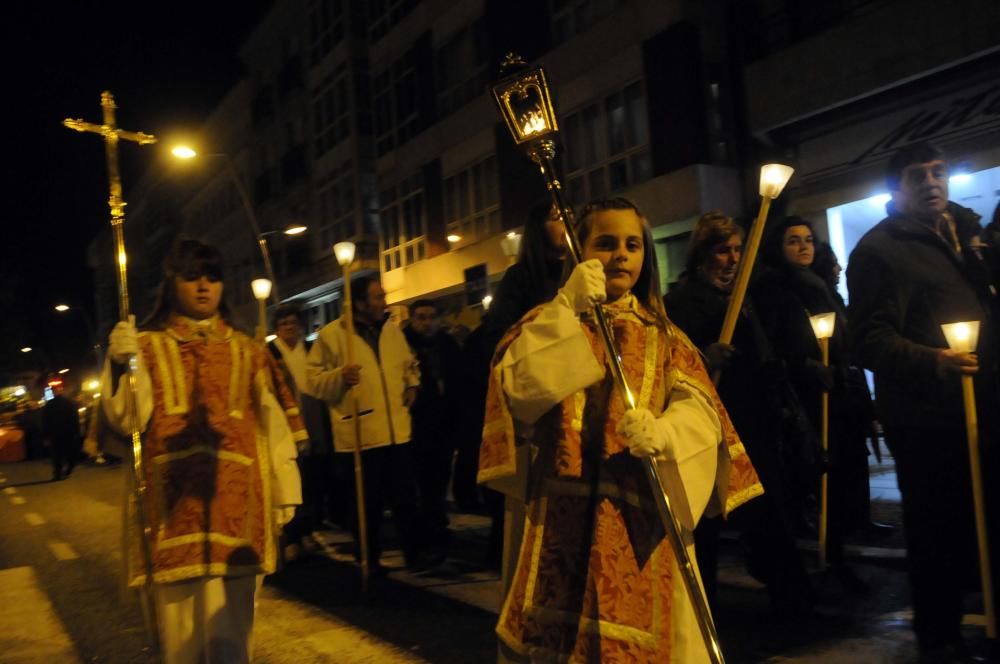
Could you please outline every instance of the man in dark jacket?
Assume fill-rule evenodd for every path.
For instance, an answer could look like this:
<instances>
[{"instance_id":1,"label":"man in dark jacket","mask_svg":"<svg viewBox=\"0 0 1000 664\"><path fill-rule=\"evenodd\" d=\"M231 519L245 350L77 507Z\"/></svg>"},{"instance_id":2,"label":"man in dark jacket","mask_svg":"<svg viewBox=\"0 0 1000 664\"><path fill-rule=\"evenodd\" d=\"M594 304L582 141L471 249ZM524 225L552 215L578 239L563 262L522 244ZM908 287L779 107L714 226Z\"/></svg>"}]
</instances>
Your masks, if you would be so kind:
<instances>
[{"instance_id":1,"label":"man in dark jacket","mask_svg":"<svg viewBox=\"0 0 1000 664\"><path fill-rule=\"evenodd\" d=\"M56 392L54 398L48 401L43 410L43 422L45 434L49 440L53 472L53 481L58 481L69 476L74 468L81 452L83 439L78 411L78 405L75 400L76 386L67 376L62 386L53 387Z\"/></svg>"},{"instance_id":2,"label":"man in dark jacket","mask_svg":"<svg viewBox=\"0 0 1000 664\"><path fill-rule=\"evenodd\" d=\"M975 587L976 552L970 475L960 382L961 375L975 375L978 401L982 404L995 403L995 340L990 313L996 293L979 247L979 216L948 200L948 168L941 151L926 142L901 148L888 163L887 181L892 197L887 216L861 239L851 256L847 270L853 345L863 366L874 371L879 412L894 459L903 505L914 610L914 628L924 661L965 661L960 632L963 588ZM949 351L940 325L960 321L981 321L982 328L977 354ZM990 476L994 456L991 443L984 450L984 475ZM989 444L991 424L983 421L981 440ZM981 420L991 414L980 408Z\"/></svg>"},{"instance_id":3,"label":"man in dark jacket","mask_svg":"<svg viewBox=\"0 0 1000 664\"><path fill-rule=\"evenodd\" d=\"M419 392L411 408L412 426L412 439L417 463L421 502L428 531L426 543L439 553L443 553L448 540L446 498L455 448L455 438L460 414L456 407L460 388L461 362L460 348L447 332L440 329L440 313L433 300L421 299L412 303L409 308L410 317L404 333L419 363L421 379Z\"/></svg>"}]
</instances>

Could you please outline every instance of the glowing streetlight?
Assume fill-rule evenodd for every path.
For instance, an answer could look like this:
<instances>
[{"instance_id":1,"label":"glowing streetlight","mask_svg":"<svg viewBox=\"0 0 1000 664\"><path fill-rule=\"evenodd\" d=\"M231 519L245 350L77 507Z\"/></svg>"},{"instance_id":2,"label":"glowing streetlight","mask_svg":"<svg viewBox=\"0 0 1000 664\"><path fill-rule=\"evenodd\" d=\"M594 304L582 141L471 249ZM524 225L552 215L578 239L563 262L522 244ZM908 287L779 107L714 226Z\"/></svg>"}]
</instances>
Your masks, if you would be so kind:
<instances>
[{"instance_id":1,"label":"glowing streetlight","mask_svg":"<svg viewBox=\"0 0 1000 664\"><path fill-rule=\"evenodd\" d=\"M977 538L984 607L986 615L986 631L988 638L995 639L997 635L997 626L990 560L988 534L986 523L984 490L980 458L978 420L973 379L971 375L963 374L961 378L973 494ZM980 321L971 321L941 325L942 331L951 350L962 353L974 353L977 347L980 328Z\"/></svg>"},{"instance_id":2,"label":"glowing streetlight","mask_svg":"<svg viewBox=\"0 0 1000 664\"><path fill-rule=\"evenodd\" d=\"M266 302L272 291L272 283L270 279L260 278L252 281L251 286L254 296L258 303L258 324L256 334L256 339L262 343L266 335L267 327L266 314Z\"/></svg>"},{"instance_id":3,"label":"glowing streetlight","mask_svg":"<svg viewBox=\"0 0 1000 664\"><path fill-rule=\"evenodd\" d=\"M222 158L227 174L228 174L239 195L248 221L261 254L267 276L273 284L271 292L275 305L279 305L279 299L277 284L265 236L261 232L248 192L239 173L227 153L209 153L203 156L214 158ZM190 160L200 155L194 148L187 145L176 145L169 151L174 157L184 160Z\"/></svg>"},{"instance_id":4,"label":"glowing streetlight","mask_svg":"<svg viewBox=\"0 0 1000 664\"><path fill-rule=\"evenodd\" d=\"M829 339L833 336L836 322L836 314L833 312L810 316L810 323L821 350L823 366L829 367ZM824 471L821 477L821 498L819 532L819 565L821 570L826 569L828 512L828 472ZM829 391L824 389L821 395L821 445L825 457L829 449Z\"/></svg>"},{"instance_id":5,"label":"glowing streetlight","mask_svg":"<svg viewBox=\"0 0 1000 664\"><path fill-rule=\"evenodd\" d=\"M182 159L191 159L199 155L193 148L185 145L176 145L171 150L171 154L176 157Z\"/></svg>"},{"instance_id":6,"label":"glowing streetlight","mask_svg":"<svg viewBox=\"0 0 1000 664\"><path fill-rule=\"evenodd\" d=\"M96 379L90 379L85 383L84 388L89 391L94 392L100 388L100 381Z\"/></svg>"},{"instance_id":7,"label":"glowing streetlight","mask_svg":"<svg viewBox=\"0 0 1000 664\"><path fill-rule=\"evenodd\" d=\"M454 244L459 242L462 240L462 236L455 234L449 234L446 239L450 243Z\"/></svg>"},{"instance_id":8,"label":"glowing streetlight","mask_svg":"<svg viewBox=\"0 0 1000 664\"><path fill-rule=\"evenodd\" d=\"M487 295L482 298L482 305L485 311L488 311L493 300L492 295Z\"/></svg>"},{"instance_id":9,"label":"glowing streetlight","mask_svg":"<svg viewBox=\"0 0 1000 664\"><path fill-rule=\"evenodd\" d=\"M30 347L26 346L27 347L22 347L19 352L26 353L32 352L33 349Z\"/></svg>"},{"instance_id":10,"label":"glowing streetlight","mask_svg":"<svg viewBox=\"0 0 1000 664\"><path fill-rule=\"evenodd\" d=\"M69 372L71 370L68 368L63 368L58 371L59 374L65 374Z\"/></svg>"},{"instance_id":11,"label":"glowing streetlight","mask_svg":"<svg viewBox=\"0 0 1000 664\"><path fill-rule=\"evenodd\" d=\"M507 233L505 237L500 242L502 251L507 259L509 264L513 264L516 260L518 255L522 238L522 234L512 231Z\"/></svg>"},{"instance_id":12,"label":"glowing streetlight","mask_svg":"<svg viewBox=\"0 0 1000 664\"><path fill-rule=\"evenodd\" d=\"M54 310L58 312L62 313L66 312L70 310L70 306L61 303L54 306Z\"/></svg>"},{"instance_id":13,"label":"glowing streetlight","mask_svg":"<svg viewBox=\"0 0 1000 664\"><path fill-rule=\"evenodd\" d=\"M285 228L283 232L286 235L293 236L298 235L306 231L307 229L306 225L297 224L293 224Z\"/></svg>"},{"instance_id":14,"label":"glowing streetlight","mask_svg":"<svg viewBox=\"0 0 1000 664\"><path fill-rule=\"evenodd\" d=\"M355 436L353 455L356 495L359 543L362 575L362 587L366 592L370 573L369 564L369 549L364 494L362 455L362 431L356 390L351 390L350 394ZM353 339L355 335L353 317L350 277L352 264L355 257L356 247L353 242L346 241L337 243L333 246L334 255L343 272L343 319L345 343L345 365L353 365Z\"/></svg>"}]
</instances>

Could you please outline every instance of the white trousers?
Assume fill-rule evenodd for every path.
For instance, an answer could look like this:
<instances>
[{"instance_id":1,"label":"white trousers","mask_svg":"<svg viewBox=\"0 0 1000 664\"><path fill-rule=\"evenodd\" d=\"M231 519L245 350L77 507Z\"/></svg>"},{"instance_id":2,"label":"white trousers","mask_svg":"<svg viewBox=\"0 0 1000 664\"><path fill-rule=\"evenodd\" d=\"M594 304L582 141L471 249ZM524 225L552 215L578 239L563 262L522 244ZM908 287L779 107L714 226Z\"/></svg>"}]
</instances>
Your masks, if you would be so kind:
<instances>
[{"instance_id":1,"label":"white trousers","mask_svg":"<svg viewBox=\"0 0 1000 664\"><path fill-rule=\"evenodd\" d=\"M256 576L238 577L211 577L166 584L155 584L153 588L165 664L249 664L251 656L255 593L259 584Z\"/></svg>"}]
</instances>

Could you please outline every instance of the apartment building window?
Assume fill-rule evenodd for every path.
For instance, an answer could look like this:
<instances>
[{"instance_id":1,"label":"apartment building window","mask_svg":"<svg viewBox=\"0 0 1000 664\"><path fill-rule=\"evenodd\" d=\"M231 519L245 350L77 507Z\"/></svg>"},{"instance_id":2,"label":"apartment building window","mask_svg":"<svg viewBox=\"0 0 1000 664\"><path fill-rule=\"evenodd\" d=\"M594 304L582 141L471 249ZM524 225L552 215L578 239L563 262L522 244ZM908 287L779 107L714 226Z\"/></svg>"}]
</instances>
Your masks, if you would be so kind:
<instances>
[{"instance_id":1,"label":"apartment building window","mask_svg":"<svg viewBox=\"0 0 1000 664\"><path fill-rule=\"evenodd\" d=\"M485 239L501 231L501 226L496 159L492 154L487 158L462 171L444 179L444 206L448 233L460 235L464 240L473 241Z\"/></svg>"},{"instance_id":2,"label":"apartment building window","mask_svg":"<svg viewBox=\"0 0 1000 664\"><path fill-rule=\"evenodd\" d=\"M616 193L651 177L652 170L648 144L648 129L645 99L641 83L636 82L567 116L563 124L563 136L565 151L563 155L564 171L567 175L569 199L575 204Z\"/></svg>"},{"instance_id":3,"label":"apartment building window","mask_svg":"<svg viewBox=\"0 0 1000 664\"><path fill-rule=\"evenodd\" d=\"M349 161L331 170L321 182L318 191L321 218L320 235L320 242L325 251L335 243L353 238L356 234L355 211L355 194L353 164Z\"/></svg>"},{"instance_id":4,"label":"apartment building window","mask_svg":"<svg viewBox=\"0 0 1000 664\"><path fill-rule=\"evenodd\" d=\"M376 150L378 156L382 156L411 138L419 131L419 91L417 79L416 52L414 48L410 50L390 66L375 75L373 81L373 102L376 126Z\"/></svg>"},{"instance_id":5,"label":"apartment building window","mask_svg":"<svg viewBox=\"0 0 1000 664\"><path fill-rule=\"evenodd\" d=\"M423 178L418 174L401 181L397 186L385 189L380 192L380 216L382 227L381 237L383 269L387 271L408 265L423 259L426 255L426 233L427 225Z\"/></svg>"},{"instance_id":6,"label":"apartment building window","mask_svg":"<svg viewBox=\"0 0 1000 664\"><path fill-rule=\"evenodd\" d=\"M551 8L553 44L558 45L583 32L612 13L616 9L624 5L625 0L552 0Z\"/></svg>"},{"instance_id":7,"label":"apartment building window","mask_svg":"<svg viewBox=\"0 0 1000 664\"><path fill-rule=\"evenodd\" d=\"M344 0L310 0L307 8L308 22L309 56L311 65L315 66L343 39L345 30Z\"/></svg>"},{"instance_id":8,"label":"apartment building window","mask_svg":"<svg viewBox=\"0 0 1000 664\"><path fill-rule=\"evenodd\" d=\"M319 157L346 138L351 133L350 114L351 108L350 77L345 64L341 64L331 72L315 90L313 96L314 144L315 157Z\"/></svg>"},{"instance_id":9,"label":"apartment building window","mask_svg":"<svg viewBox=\"0 0 1000 664\"><path fill-rule=\"evenodd\" d=\"M484 93L488 80L488 43L483 20L479 19L474 23L460 30L441 46L436 55L436 72L437 98L439 117L453 112L474 98Z\"/></svg>"},{"instance_id":10,"label":"apartment building window","mask_svg":"<svg viewBox=\"0 0 1000 664\"><path fill-rule=\"evenodd\" d=\"M369 38L372 43L378 41L405 17L417 5L419 0L368 0Z\"/></svg>"}]
</instances>

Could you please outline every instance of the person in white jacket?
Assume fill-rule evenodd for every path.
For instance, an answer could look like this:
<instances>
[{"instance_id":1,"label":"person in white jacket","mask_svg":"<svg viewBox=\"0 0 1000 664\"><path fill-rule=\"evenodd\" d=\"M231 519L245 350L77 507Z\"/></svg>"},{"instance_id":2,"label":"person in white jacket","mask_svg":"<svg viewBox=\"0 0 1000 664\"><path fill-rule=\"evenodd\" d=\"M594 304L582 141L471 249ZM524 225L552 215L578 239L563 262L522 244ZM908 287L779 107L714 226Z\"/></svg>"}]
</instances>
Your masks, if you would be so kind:
<instances>
[{"instance_id":1,"label":"person in white jacket","mask_svg":"<svg viewBox=\"0 0 1000 664\"><path fill-rule=\"evenodd\" d=\"M166 664L193 664L209 661L249 663L255 594L261 576L275 571L275 536L301 499L293 426L301 430L294 399L262 346L231 326L223 299L222 257L214 247L183 239L167 258L159 303L138 333L132 321L118 323L112 331L100 400L110 427L128 435L125 400L129 390L125 366L133 356L137 359L137 424L143 432L142 463L147 492L143 512L151 531L152 579L148 578L136 516L134 495L129 493L125 537L127 572L130 587L151 583Z\"/></svg>"},{"instance_id":2,"label":"person in white jacket","mask_svg":"<svg viewBox=\"0 0 1000 664\"><path fill-rule=\"evenodd\" d=\"M657 462L686 543L703 512L724 514L763 490L693 345L670 323L663 311L651 234L638 208L624 198L592 202L581 212L578 230L585 260L576 266L554 299L526 314L497 347L488 395L479 473L481 483L519 476L526 487L527 519L512 583L503 602L496 631L502 643L501 661L640 662L706 663L709 659L674 554L661 523L640 460L650 456ZM610 375L591 309L603 303L637 408L628 410Z\"/></svg>"},{"instance_id":3,"label":"person in white jacket","mask_svg":"<svg viewBox=\"0 0 1000 664\"><path fill-rule=\"evenodd\" d=\"M350 283L355 330L347 330L344 316L322 328L308 355L307 372L310 393L329 404L336 453L353 453L357 437L350 395L357 399L360 425L367 530L369 541L369 569L378 574L385 572L379 562L381 551L379 536L385 502L389 504L407 567L424 568L435 562L420 557L419 534L420 530L415 470L416 466L410 449L411 423L409 408L415 400L420 379L417 363L403 333L386 315L385 292L376 276L359 276ZM353 363L346 364L348 335L351 335ZM358 542L357 513L354 509L350 526Z\"/></svg>"}]
</instances>

